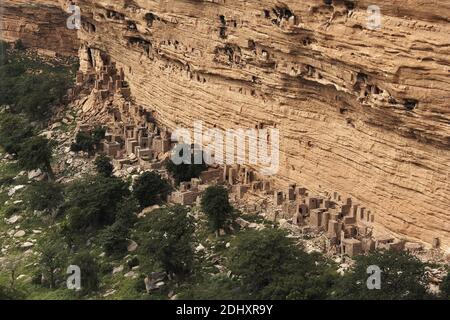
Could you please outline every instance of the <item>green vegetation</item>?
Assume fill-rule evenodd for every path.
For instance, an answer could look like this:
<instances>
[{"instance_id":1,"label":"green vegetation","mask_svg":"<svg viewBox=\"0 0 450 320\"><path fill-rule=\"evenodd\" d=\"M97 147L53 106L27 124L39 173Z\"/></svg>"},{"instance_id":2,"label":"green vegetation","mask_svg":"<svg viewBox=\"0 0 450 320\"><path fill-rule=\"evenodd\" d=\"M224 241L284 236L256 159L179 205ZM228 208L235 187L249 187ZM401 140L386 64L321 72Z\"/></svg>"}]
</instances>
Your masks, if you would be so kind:
<instances>
[{"instance_id":1,"label":"green vegetation","mask_svg":"<svg viewBox=\"0 0 450 320\"><path fill-rule=\"evenodd\" d=\"M404 251L386 250L375 251L367 255L363 255L356 257L356 264L352 272L346 275L341 283L337 294L339 298L350 299L390 300L395 299L425 299L431 297L427 294L425 286L427 282L425 274L425 265L419 259ZM370 290L367 288L366 281L368 277L367 268L372 265L380 267L382 274L381 290Z\"/></svg>"},{"instance_id":2,"label":"green vegetation","mask_svg":"<svg viewBox=\"0 0 450 320\"><path fill-rule=\"evenodd\" d=\"M181 182L189 181L193 178L198 178L202 172L206 170L207 166L203 160L203 155L202 151L195 151L191 156L191 163L189 164L184 163L176 164L170 160L166 164L166 168L173 177L177 186ZM182 157L183 155L183 150L191 150L190 146L182 145L177 146L181 149L179 156ZM196 157L202 160L200 164L195 164Z\"/></svg>"},{"instance_id":3,"label":"green vegetation","mask_svg":"<svg viewBox=\"0 0 450 320\"><path fill-rule=\"evenodd\" d=\"M67 227L73 235L82 232L86 235L97 230L114 223L116 219L116 213L120 203L126 199L130 194L127 183L116 177L105 177L98 175L89 177L76 181L69 186L66 191L66 202L64 206L69 209L67 213L68 222Z\"/></svg>"},{"instance_id":4,"label":"green vegetation","mask_svg":"<svg viewBox=\"0 0 450 320\"><path fill-rule=\"evenodd\" d=\"M37 56L23 51L23 47L18 43L15 50L5 49L0 50L0 79L2 79L2 84L0 87L0 105L9 105L13 114L25 114L27 118L33 121L43 121L48 120L52 113L52 106L62 102L63 98L74 79L76 65L71 61L63 61L59 63L48 62ZM1 47L6 48L3 44Z\"/></svg>"},{"instance_id":5,"label":"green vegetation","mask_svg":"<svg viewBox=\"0 0 450 320\"><path fill-rule=\"evenodd\" d=\"M220 229L224 229L230 221L231 216L233 209L229 202L228 190L221 186L212 186L207 189L202 197L201 204L202 210L208 217L210 229L218 235Z\"/></svg>"},{"instance_id":6,"label":"green vegetation","mask_svg":"<svg viewBox=\"0 0 450 320\"><path fill-rule=\"evenodd\" d=\"M160 203L166 199L171 190L169 183L161 177L161 176L154 172L144 172L135 182L133 186L133 195L138 201L141 207L147 207L156 204Z\"/></svg>"},{"instance_id":7,"label":"green vegetation","mask_svg":"<svg viewBox=\"0 0 450 320\"><path fill-rule=\"evenodd\" d=\"M47 173L51 179L54 177L51 165L52 153L52 149L53 147L52 142L45 138L40 136L35 136L26 140L20 147L20 151L18 155L18 162L21 167L26 170L30 170L41 169Z\"/></svg>"},{"instance_id":8,"label":"green vegetation","mask_svg":"<svg viewBox=\"0 0 450 320\"><path fill-rule=\"evenodd\" d=\"M20 116L5 112L0 113L0 146L7 152L13 154L17 154L20 150L20 146L29 138L33 135L33 129L29 124L27 120Z\"/></svg>"},{"instance_id":9,"label":"green vegetation","mask_svg":"<svg viewBox=\"0 0 450 320\"><path fill-rule=\"evenodd\" d=\"M192 217L189 216L187 210L179 205L167 208L158 210L147 216L144 220L139 223L138 228L139 241L141 244L141 249L144 256L153 257L167 273L180 276L185 275L192 269L194 255L193 246L193 240L194 226Z\"/></svg>"},{"instance_id":10,"label":"green vegetation","mask_svg":"<svg viewBox=\"0 0 450 320\"><path fill-rule=\"evenodd\" d=\"M93 292L94 291L98 290L99 286L99 266L97 262L93 256L87 251L82 251L84 252L77 253L71 261L71 265L75 265L79 267L82 271L81 282L81 295L85 295Z\"/></svg>"},{"instance_id":11,"label":"green vegetation","mask_svg":"<svg viewBox=\"0 0 450 320\"><path fill-rule=\"evenodd\" d=\"M63 189L61 185L57 183L49 181L42 181L40 182L33 182L28 189L24 197L30 209L35 210L41 211L48 210L54 215L58 207L62 204L64 200L63 193Z\"/></svg>"},{"instance_id":12,"label":"green vegetation","mask_svg":"<svg viewBox=\"0 0 450 320\"><path fill-rule=\"evenodd\" d=\"M71 146L71 151L77 152L82 151L86 152L92 155L98 146L101 140L105 137L106 129L102 127L95 127L93 131L87 132L81 131L76 134L75 142Z\"/></svg>"},{"instance_id":13,"label":"green vegetation","mask_svg":"<svg viewBox=\"0 0 450 320\"><path fill-rule=\"evenodd\" d=\"M238 275L243 287L248 293L250 297L257 299L325 299L329 297L331 287L337 280L337 276L328 262L318 255L305 253L291 238L287 238L285 232L278 229L265 229L261 231L252 231L242 232L232 243L232 249L230 253L229 268L234 274Z\"/></svg>"},{"instance_id":14,"label":"green vegetation","mask_svg":"<svg viewBox=\"0 0 450 320\"><path fill-rule=\"evenodd\" d=\"M95 163L96 169L99 174L104 176L109 177L112 175L114 167L113 166L109 157L102 155L101 155L96 158Z\"/></svg>"},{"instance_id":15,"label":"green vegetation","mask_svg":"<svg viewBox=\"0 0 450 320\"><path fill-rule=\"evenodd\" d=\"M41 273L41 279L38 280L42 285L47 286L52 289L63 282L64 282L64 272L61 268L67 260L69 251L67 246L61 240L58 232L53 230L48 236L40 241L38 249L40 252L41 256L39 260L39 264Z\"/></svg>"}]
</instances>

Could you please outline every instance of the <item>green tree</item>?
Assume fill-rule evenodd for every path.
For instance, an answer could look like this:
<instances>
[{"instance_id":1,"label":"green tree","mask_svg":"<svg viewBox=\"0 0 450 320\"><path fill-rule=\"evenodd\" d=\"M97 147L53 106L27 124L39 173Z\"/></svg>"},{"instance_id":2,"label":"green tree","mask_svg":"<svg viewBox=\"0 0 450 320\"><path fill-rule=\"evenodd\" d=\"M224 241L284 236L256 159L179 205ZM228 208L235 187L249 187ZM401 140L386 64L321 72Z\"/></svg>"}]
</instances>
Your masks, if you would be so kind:
<instances>
[{"instance_id":1,"label":"green tree","mask_svg":"<svg viewBox=\"0 0 450 320\"><path fill-rule=\"evenodd\" d=\"M30 170L41 169L47 173L52 180L54 176L51 165L52 153L52 149L53 147L51 141L43 137L39 136L35 136L30 138L23 143L20 147L20 151L18 155L18 162L21 167L26 170Z\"/></svg>"},{"instance_id":2,"label":"green tree","mask_svg":"<svg viewBox=\"0 0 450 320\"><path fill-rule=\"evenodd\" d=\"M96 169L99 174L103 175L108 177L112 175L114 167L113 166L109 157L102 155L101 155L96 158L95 163Z\"/></svg>"},{"instance_id":3,"label":"green tree","mask_svg":"<svg viewBox=\"0 0 450 320\"><path fill-rule=\"evenodd\" d=\"M67 200L65 204L66 211L68 218L68 228L71 232L94 231L114 223L116 219L116 213L119 206L130 194L127 183L120 179L115 177L106 177L99 175L98 176L88 177L73 182L66 190Z\"/></svg>"},{"instance_id":4,"label":"green tree","mask_svg":"<svg viewBox=\"0 0 450 320\"><path fill-rule=\"evenodd\" d=\"M386 300L423 299L428 297L426 288L427 280L425 273L425 265L419 259L407 252L394 250L378 250L365 255L357 256L355 265L352 271L346 274L342 280L337 291L337 297L345 299L378 300ZM370 266L378 266L381 271L381 289L368 289L367 284L368 274L366 269Z\"/></svg>"},{"instance_id":5,"label":"green tree","mask_svg":"<svg viewBox=\"0 0 450 320\"><path fill-rule=\"evenodd\" d=\"M185 163L177 164L170 160L166 164L166 168L168 171L174 178L177 185L181 182L189 181L193 178L198 178L201 174L204 171L208 168L203 159L203 152L198 150L192 153L191 158L191 162L188 164ZM180 149L179 157L183 157L183 150L191 150L190 146L184 145L178 145L176 150ZM200 163L196 164L196 158L201 159Z\"/></svg>"},{"instance_id":6,"label":"green tree","mask_svg":"<svg viewBox=\"0 0 450 320\"><path fill-rule=\"evenodd\" d=\"M75 152L83 151L88 152L91 156L102 139L104 138L106 133L106 129L102 127L95 127L91 132L79 131L75 138L75 142L71 146L71 150Z\"/></svg>"},{"instance_id":7,"label":"green tree","mask_svg":"<svg viewBox=\"0 0 450 320\"><path fill-rule=\"evenodd\" d=\"M25 140L33 135L32 129L28 122L23 118L17 115L14 115L10 113L2 113L0 116L0 145L4 148L6 152L14 154L18 153L21 145Z\"/></svg>"},{"instance_id":8,"label":"green tree","mask_svg":"<svg viewBox=\"0 0 450 320\"><path fill-rule=\"evenodd\" d=\"M261 231L252 230L241 232L231 243L228 266L233 273L238 276L244 289L253 299L324 299L330 296L330 289L336 281L337 276L333 266L328 261L317 255L307 253L290 238L288 238L286 232L278 229L265 229Z\"/></svg>"},{"instance_id":9,"label":"green tree","mask_svg":"<svg viewBox=\"0 0 450 320\"><path fill-rule=\"evenodd\" d=\"M93 153L95 149L95 145L94 140L90 133L86 132L81 132L81 131L76 134L75 141L76 142L71 145L71 151L77 152L82 151L88 152L89 154Z\"/></svg>"},{"instance_id":10,"label":"green tree","mask_svg":"<svg viewBox=\"0 0 450 320\"><path fill-rule=\"evenodd\" d=\"M135 182L133 186L133 194L138 201L141 207L145 207L153 205L164 201L167 197L171 190L169 183L158 174L154 172L144 172Z\"/></svg>"},{"instance_id":11,"label":"green tree","mask_svg":"<svg viewBox=\"0 0 450 320\"><path fill-rule=\"evenodd\" d=\"M3 300L22 300L26 298L25 294L22 292L16 289L9 288L5 286L0 285L0 301Z\"/></svg>"},{"instance_id":12,"label":"green tree","mask_svg":"<svg viewBox=\"0 0 450 320\"><path fill-rule=\"evenodd\" d=\"M212 186L207 188L201 200L201 205L203 212L207 215L209 223L210 229L218 234L220 229L224 228L231 217L232 211L233 213L233 208L229 202L229 198L227 189L222 186Z\"/></svg>"},{"instance_id":13,"label":"green tree","mask_svg":"<svg viewBox=\"0 0 450 320\"><path fill-rule=\"evenodd\" d=\"M39 265L41 269L43 277L46 281L50 288L55 288L58 280L63 282L64 271L65 273L66 264L68 253L68 249L66 245L62 240L61 236L56 230L51 230L49 234L45 237L40 240L38 244L38 250L40 253Z\"/></svg>"},{"instance_id":14,"label":"green tree","mask_svg":"<svg viewBox=\"0 0 450 320\"><path fill-rule=\"evenodd\" d=\"M167 208L159 209L146 216L143 220L138 223L137 233L139 246L139 250L142 252L143 256L148 256L158 262L165 271L170 274L181 275L187 274L192 268L194 256L193 245L193 234L195 229L192 217L188 215L187 209L181 206L173 206Z\"/></svg>"},{"instance_id":15,"label":"green tree","mask_svg":"<svg viewBox=\"0 0 450 320\"><path fill-rule=\"evenodd\" d=\"M138 206L134 200L130 199L125 201L120 204L116 214L116 219L114 223L106 228L100 233L99 240L101 245L108 256L120 257L127 251L128 239L130 235L130 228L137 220L136 214Z\"/></svg>"},{"instance_id":16,"label":"green tree","mask_svg":"<svg viewBox=\"0 0 450 320\"><path fill-rule=\"evenodd\" d=\"M28 204L31 209L40 211L47 210L54 214L56 209L62 204L64 200L63 193L63 189L61 185L57 183L49 181L43 181L39 182L33 182L28 189L25 195L25 200Z\"/></svg>"},{"instance_id":17,"label":"green tree","mask_svg":"<svg viewBox=\"0 0 450 320\"><path fill-rule=\"evenodd\" d=\"M84 295L91 293L98 290L100 281L98 275L100 271L99 265L93 256L87 251L83 251L75 255L71 261L71 265L75 265L79 267L81 272L81 294Z\"/></svg>"}]
</instances>

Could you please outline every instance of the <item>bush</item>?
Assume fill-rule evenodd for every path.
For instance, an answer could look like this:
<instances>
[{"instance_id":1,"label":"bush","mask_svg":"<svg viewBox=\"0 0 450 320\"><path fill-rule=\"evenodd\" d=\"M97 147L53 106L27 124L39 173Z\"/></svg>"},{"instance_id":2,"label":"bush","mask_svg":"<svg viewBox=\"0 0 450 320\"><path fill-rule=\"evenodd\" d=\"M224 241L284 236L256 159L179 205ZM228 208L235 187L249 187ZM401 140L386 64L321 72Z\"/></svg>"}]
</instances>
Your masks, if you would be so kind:
<instances>
[{"instance_id":1,"label":"bush","mask_svg":"<svg viewBox=\"0 0 450 320\"><path fill-rule=\"evenodd\" d=\"M51 179L53 176L53 172L50 164L52 157L52 150L53 146L51 142L47 139L43 137L39 136L35 136L28 139L20 146L20 150L18 156L18 162L19 166L26 170L30 170L41 169L46 172L47 172Z\"/></svg>"},{"instance_id":2,"label":"bush","mask_svg":"<svg viewBox=\"0 0 450 320\"><path fill-rule=\"evenodd\" d=\"M75 256L71 261L71 265L75 265L79 267L81 272L81 289L80 294L85 295L97 290L100 282L98 276L100 268L97 262L92 255L88 252L82 252L75 255Z\"/></svg>"},{"instance_id":3,"label":"bush","mask_svg":"<svg viewBox=\"0 0 450 320\"><path fill-rule=\"evenodd\" d=\"M31 209L40 211L47 210L53 211L57 209L60 204L64 201L63 193L63 189L61 185L54 182L49 182L44 181L40 182L36 182L32 183L25 194L25 200L28 204Z\"/></svg>"},{"instance_id":4,"label":"bush","mask_svg":"<svg viewBox=\"0 0 450 320\"><path fill-rule=\"evenodd\" d=\"M202 151L196 151L196 154L193 153L191 157L191 164L182 163L177 165L170 160L166 163L166 168L168 171L174 178L177 185L181 182L189 181L193 178L198 178L201 174L204 171L209 167L204 163ZM184 145L176 146L182 150L191 150L191 148ZM194 164L196 155L202 159L201 164ZM183 151L180 151L180 156L183 157Z\"/></svg>"},{"instance_id":5,"label":"bush","mask_svg":"<svg viewBox=\"0 0 450 320\"><path fill-rule=\"evenodd\" d=\"M139 222L137 230L139 249L142 253L144 257L148 256L158 262L165 271L170 274L185 275L191 270L194 258L193 245L193 240L194 226L192 217L189 216L187 211L184 207L178 206L174 206L168 208L160 209L145 217L144 220Z\"/></svg>"},{"instance_id":6,"label":"bush","mask_svg":"<svg viewBox=\"0 0 450 320\"><path fill-rule=\"evenodd\" d=\"M278 229L265 229L261 231L250 230L242 232L232 241L228 265L230 270L239 277L243 287L253 299L326 299L330 294L329 290L336 281L336 274L330 265L322 257L304 252L291 238L287 238L286 232Z\"/></svg>"},{"instance_id":7,"label":"bush","mask_svg":"<svg viewBox=\"0 0 450 320\"><path fill-rule=\"evenodd\" d=\"M74 182L66 189L67 197L65 207L67 211L68 221L68 228L74 232L84 232L94 231L104 227L110 225L116 221L116 214L120 205L130 194L127 183L116 177L104 177L100 176L89 177Z\"/></svg>"},{"instance_id":8,"label":"bush","mask_svg":"<svg viewBox=\"0 0 450 320\"><path fill-rule=\"evenodd\" d=\"M0 105L9 105L14 113L19 114L23 113L32 121L36 121L41 122L47 120L52 114L52 106L61 101L73 81L73 75L71 72L70 67L56 63L50 64L42 60L38 57L31 57L21 52L14 52L10 53L3 51L5 55L0 67L0 79L2 79L2 84L0 87Z\"/></svg>"},{"instance_id":9,"label":"bush","mask_svg":"<svg viewBox=\"0 0 450 320\"><path fill-rule=\"evenodd\" d=\"M100 155L100 156L96 158L95 163L96 169L99 174L107 177L111 176L114 168L109 157L102 155Z\"/></svg>"},{"instance_id":10,"label":"bush","mask_svg":"<svg viewBox=\"0 0 450 320\"><path fill-rule=\"evenodd\" d=\"M213 186L207 188L201 200L201 205L203 212L207 215L209 224L211 230L217 232L221 229L225 227L228 221L231 217L233 211L233 207L229 204L229 198L227 189L222 186Z\"/></svg>"},{"instance_id":11,"label":"bush","mask_svg":"<svg viewBox=\"0 0 450 320\"><path fill-rule=\"evenodd\" d=\"M22 300L26 298L25 294L20 291L13 289L0 285L0 300Z\"/></svg>"},{"instance_id":12,"label":"bush","mask_svg":"<svg viewBox=\"0 0 450 320\"><path fill-rule=\"evenodd\" d=\"M110 226L106 227L99 235L99 241L104 251L107 256L121 257L123 253L127 252L128 239L129 233L128 228L120 223L115 223Z\"/></svg>"},{"instance_id":13,"label":"bush","mask_svg":"<svg viewBox=\"0 0 450 320\"><path fill-rule=\"evenodd\" d=\"M105 137L106 129L102 127L96 127L92 132L86 132L82 131L78 132L76 136L75 141L71 146L71 151L76 152L82 151L87 152L92 155L95 149L103 138Z\"/></svg>"},{"instance_id":14,"label":"bush","mask_svg":"<svg viewBox=\"0 0 450 320\"><path fill-rule=\"evenodd\" d=\"M404 251L388 250L378 250L365 255L357 256L355 265L352 271L346 274L343 279L337 292L337 297L345 299L353 299L372 300L423 299L428 297L426 288L427 280L425 273L425 265L417 258L409 253ZM367 268L373 265L378 266L381 270L381 290L375 289L371 290L367 288Z\"/></svg>"},{"instance_id":15,"label":"bush","mask_svg":"<svg viewBox=\"0 0 450 320\"><path fill-rule=\"evenodd\" d=\"M165 201L167 197L171 190L169 183L165 180L161 178L161 176L154 172L144 172L135 182L133 186L133 194L138 201L141 207L147 207Z\"/></svg>"},{"instance_id":16,"label":"bush","mask_svg":"<svg viewBox=\"0 0 450 320\"><path fill-rule=\"evenodd\" d=\"M41 239L38 244L38 251L41 253L39 261L39 265L43 276L46 282L42 284L47 284L51 288L55 288L58 283L63 283L65 278L65 272L67 267L66 263L69 251L65 243L61 241L61 236L56 230L51 230L49 234L44 238Z\"/></svg>"},{"instance_id":17,"label":"bush","mask_svg":"<svg viewBox=\"0 0 450 320\"><path fill-rule=\"evenodd\" d=\"M27 121L19 116L8 113L2 113L0 116L0 146L4 148L6 152L13 154L17 154L20 150L20 145L24 142L34 134L31 127Z\"/></svg>"}]
</instances>

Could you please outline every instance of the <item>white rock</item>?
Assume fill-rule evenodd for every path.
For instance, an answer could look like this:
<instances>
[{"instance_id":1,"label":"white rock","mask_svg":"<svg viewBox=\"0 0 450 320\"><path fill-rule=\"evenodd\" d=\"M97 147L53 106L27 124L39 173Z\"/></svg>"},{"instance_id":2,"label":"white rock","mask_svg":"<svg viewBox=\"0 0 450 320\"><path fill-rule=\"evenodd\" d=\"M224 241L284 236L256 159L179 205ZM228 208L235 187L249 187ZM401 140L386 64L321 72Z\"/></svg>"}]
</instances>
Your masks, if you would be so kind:
<instances>
[{"instance_id":1,"label":"white rock","mask_svg":"<svg viewBox=\"0 0 450 320\"><path fill-rule=\"evenodd\" d=\"M115 294L116 290L114 289L107 291L103 296L103 297L107 297L111 295Z\"/></svg>"},{"instance_id":2,"label":"white rock","mask_svg":"<svg viewBox=\"0 0 450 320\"><path fill-rule=\"evenodd\" d=\"M19 204L23 203L23 200L17 200L12 203L14 204Z\"/></svg>"},{"instance_id":3,"label":"white rock","mask_svg":"<svg viewBox=\"0 0 450 320\"><path fill-rule=\"evenodd\" d=\"M138 245L135 241L131 240L129 244L128 243L127 251L129 252L133 252L137 249Z\"/></svg>"},{"instance_id":4,"label":"white rock","mask_svg":"<svg viewBox=\"0 0 450 320\"><path fill-rule=\"evenodd\" d=\"M14 215L12 216L8 219L6 219L6 222L9 224L13 224L20 220L22 217L18 215Z\"/></svg>"},{"instance_id":5,"label":"white rock","mask_svg":"<svg viewBox=\"0 0 450 320\"><path fill-rule=\"evenodd\" d=\"M130 271L124 275L124 277L129 278L134 278L138 275L133 271Z\"/></svg>"},{"instance_id":6,"label":"white rock","mask_svg":"<svg viewBox=\"0 0 450 320\"><path fill-rule=\"evenodd\" d=\"M22 248L29 248L35 245L31 242L26 242L22 244L21 247Z\"/></svg>"},{"instance_id":7,"label":"white rock","mask_svg":"<svg viewBox=\"0 0 450 320\"><path fill-rule=\"evenodd\" d=\"M62 124L59 122L57 122L55 123L51 126L52 131L53 130L60 128Z\"/></svg>"},{"instance_id":8,"label":"white rock","mask_svg":"<svg viewBox=\"0 0 450 320\"><path fill-rule=\"evenodd\" d=\"M13 196L17 191L22 189L25 188L25 185L17 185L15 186L9 190L8 195L9 196Z\"/></svg>"},{"instance_id":9,"label":"white rock","mask_svg":"<svg viewBox=\"0 0 450 320\"><path fill-rule=\"evenodd\" d=\"M205 247L201 244L200 244L196 247L195 251L196 249L196 252L200 252L205 250Z\"/></svg>"},{"instance_id":10,"label":"white rock","mask_svg":"<svg viewBox=\"0 0 450 320\"><path fill-rule=\"evenodd\" d=\"M122 265L119 266L114 268L113 269L112 273L115 274L123 271L124 270L124 266Z\"/></svg>"},{"instance_id":11,"label":"white rock","mask_svg":"<svg viewBox=\"0 0 450 320\"><path fill-rule=\"evenodd\" d=\"M229 248L231 246L230 242L227 242L225 246L227 247L225 248Z\"/></svg>"},{"instance_id":12,"label":"white rock","mask_svg":"<svg viewBox=\"0 0 450 320\"><path fill-rule=\"evenodd\" d=\"M36 169L38 170L33 170L28 172L28 179L30 180L35 179L43 175L43 171L42 173L41 169Z\"/></svg>"},{"instance_id":13,"label":"white rock","mask_svg":"<svg viewBox=\"0 0 450 320\"><path fill-rule=\"evenodd\" d=\"M15 234L14 232L14 237L17 238L22 237L26 234L24 230L21 230L17 231Z\"/></svg>"},{"instance_id":14,"label":"white rock","mask_svg":"<svg viewBox=\"0 0 450 320\"><path fill-rule=\"evenodd\" d=\"M134 167L130 167L126 169L126 171L128 174L132 174L136 172L136 168Z\"/></svg>"}]
</instances>

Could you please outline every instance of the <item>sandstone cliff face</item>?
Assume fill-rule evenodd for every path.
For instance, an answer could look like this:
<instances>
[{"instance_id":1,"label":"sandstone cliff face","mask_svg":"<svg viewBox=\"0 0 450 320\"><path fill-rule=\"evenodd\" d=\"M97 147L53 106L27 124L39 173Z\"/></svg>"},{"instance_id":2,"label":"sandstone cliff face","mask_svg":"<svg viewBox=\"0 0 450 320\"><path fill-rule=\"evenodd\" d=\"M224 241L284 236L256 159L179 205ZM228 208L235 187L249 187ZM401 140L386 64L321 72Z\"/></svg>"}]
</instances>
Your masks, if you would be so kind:
<instances>
[{"instance_id":1,"label":"sandstone cliff face","mask_svg":"<svg viewBox=\"0 0 450 320\"><path fill-rule=\"evenodd\" d=\"M51 55L58 54L67 56L76 54L77 50L79 46L75 31L69 30L66 26L66 21L69 14L65 14L60 4L57 0L44 0L34 1L16 0L12 1L8 0L3 0L0 4L0 39L10 42L13 42L20 39L26 47L37 49L42 53Z\"/></svg>"},{"instance_id":2,"label":"sandstone cliff face","mask_svg":"<svg viewBox=\"0 0 450 320\"><path fill-rule=\"evenodd\" d=\"M294 181L315 191L337 191L358 200L374 212L378 232L391 232L406 238L430 244L434 238L439 238L443 247L450 248L450 102L450 3L445 0L377 0L369 1L313 0L295 1L247 0L173 1L129 0L101 1L81 0L75 2L82 8L83 28L80 32L82 67L87 69L94 59L89 49L101 50L125 70L126 77L136 102L155 112L160 124L172 129L182 126L191 128L195 120L202 120L205 126L223 128L253 128L257 126L276 126L281 133L280 169L273 181L282 186ZM382 15L381 28L374 30L367 29L368 5L379 5Z\"/></svg>"}]
</instances>

